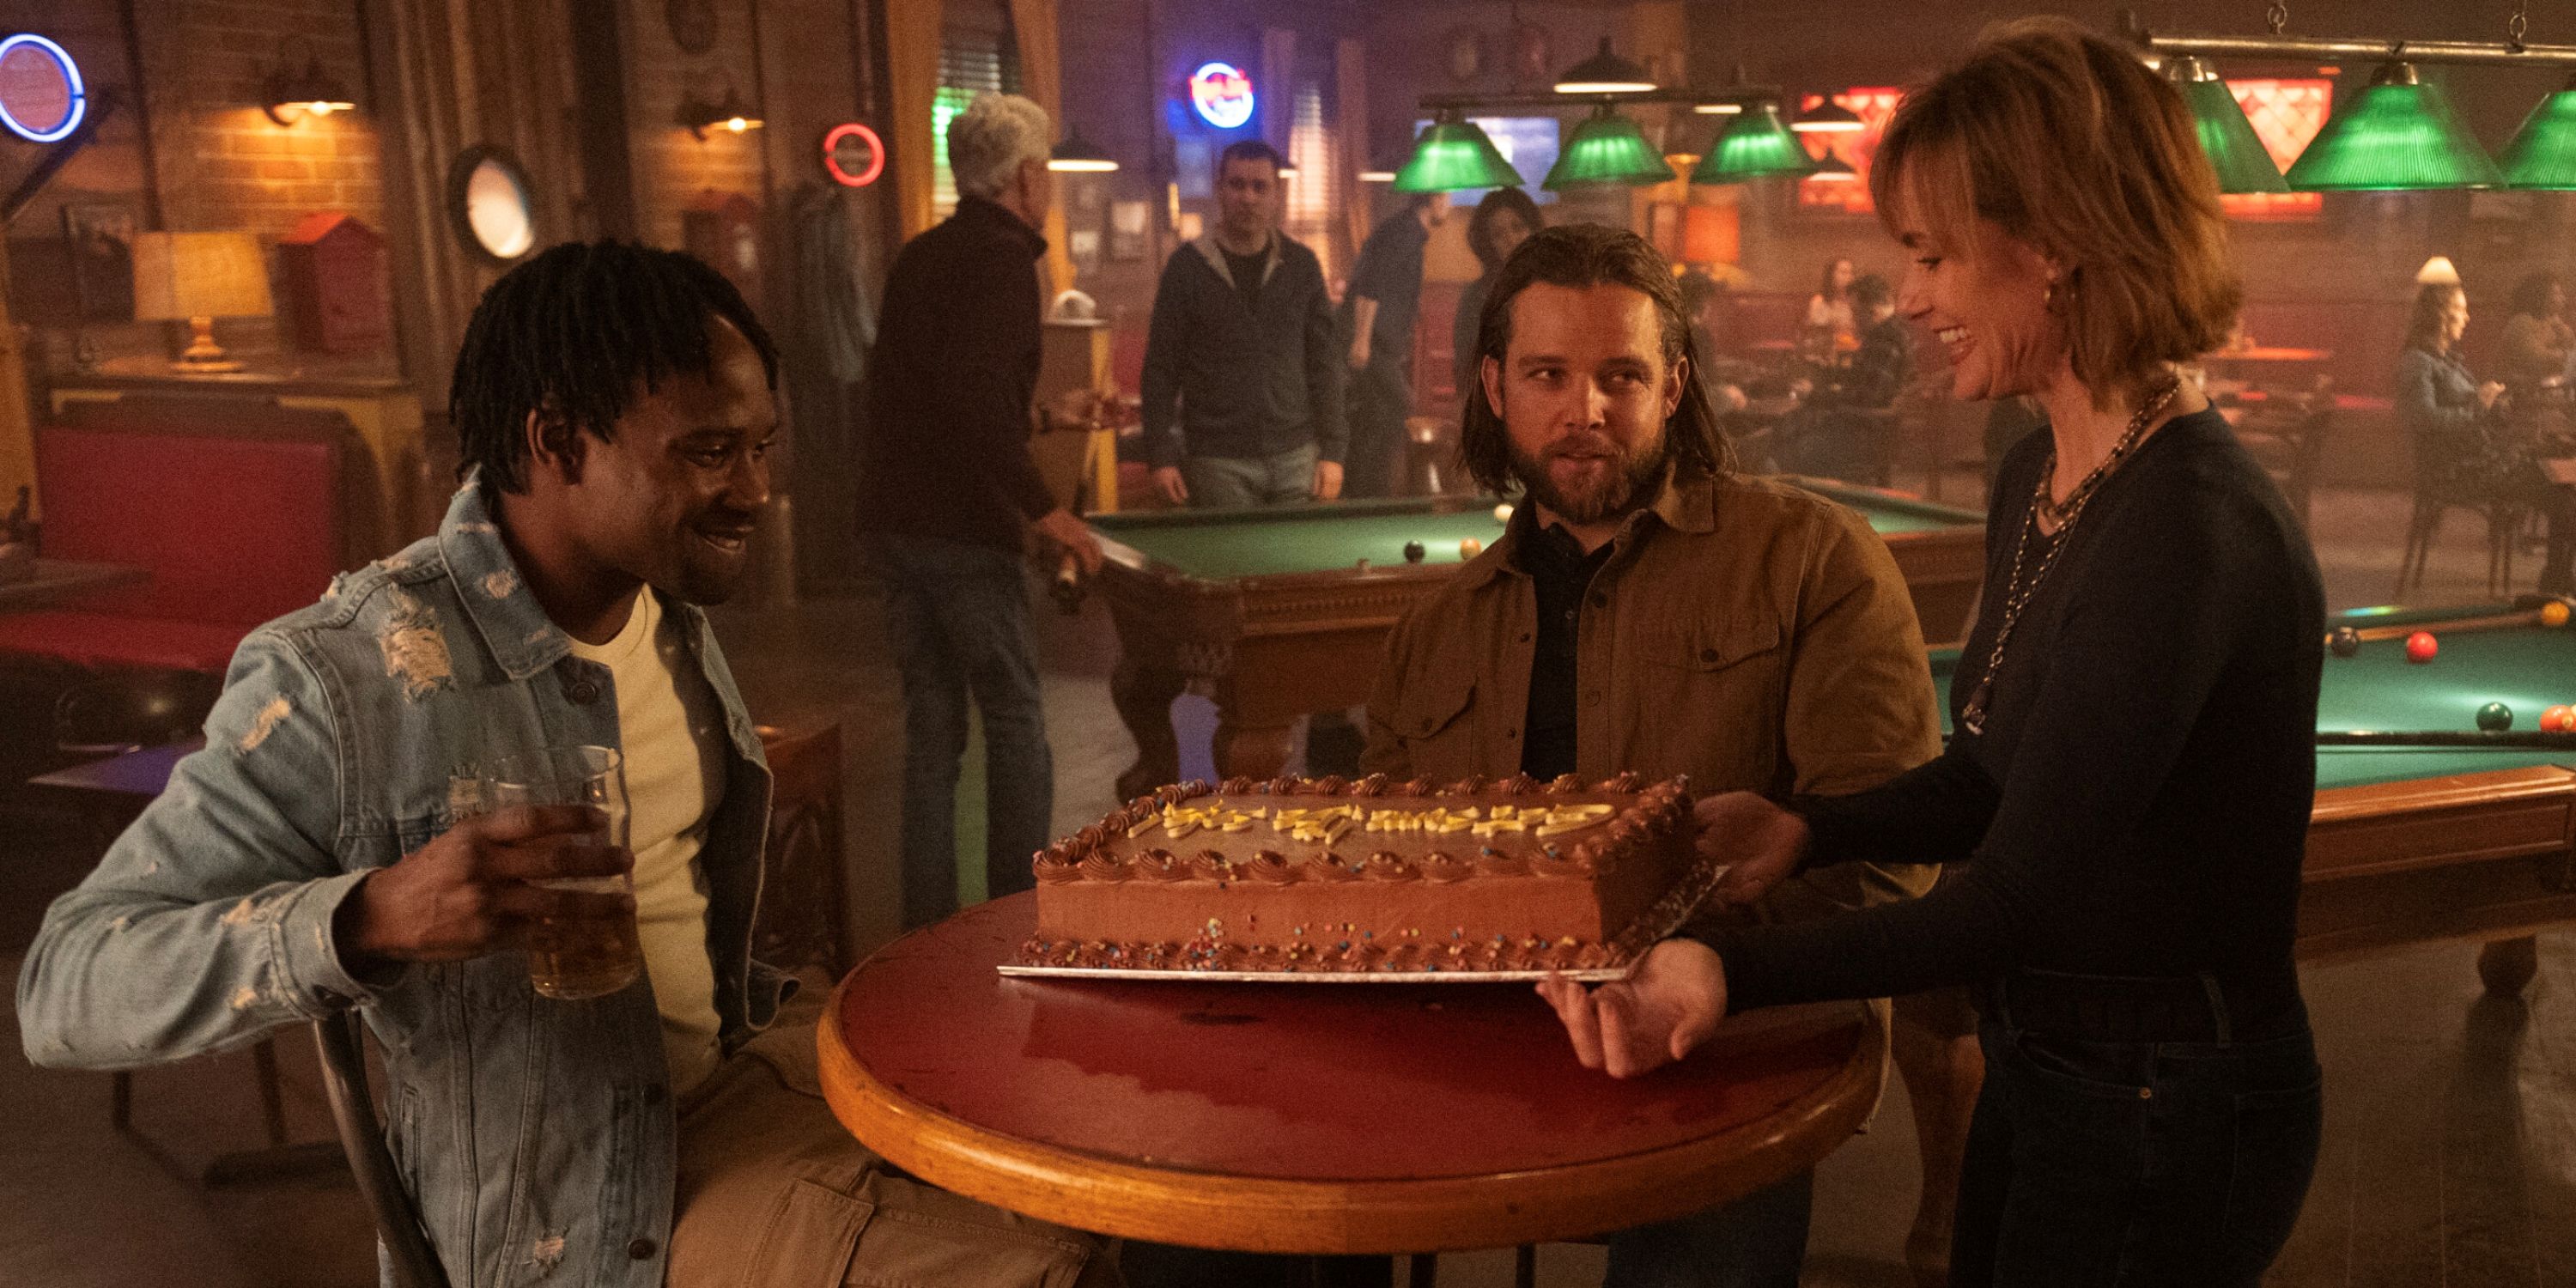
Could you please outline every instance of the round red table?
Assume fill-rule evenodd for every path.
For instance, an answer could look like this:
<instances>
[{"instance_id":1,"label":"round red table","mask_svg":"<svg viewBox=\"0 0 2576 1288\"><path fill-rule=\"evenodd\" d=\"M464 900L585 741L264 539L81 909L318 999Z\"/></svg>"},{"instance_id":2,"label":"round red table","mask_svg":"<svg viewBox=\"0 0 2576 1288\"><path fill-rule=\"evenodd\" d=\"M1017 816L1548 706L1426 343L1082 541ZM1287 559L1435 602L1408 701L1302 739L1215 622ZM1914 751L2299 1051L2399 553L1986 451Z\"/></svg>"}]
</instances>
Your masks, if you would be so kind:
<instances>
[{"instance_id":1,"label":"round red table","mask_svg":"<svg viewBox=\"0 0 2576 1288\"><path fill-rule=\"evenodd\" d=\"M1858 1003L1789 1008L1736 1017L1687 1061L1623 1082L1579 1066L1550 1008L1526 985L1263 984L1006 979L995 973L1034 927L1034 894L986 903L895 942L858 967L836 990L818 1031L824 1088L837 1117L866 1145L925 1181L1013 1210L1095 1232L1197 1246L1280 1253L1402 1253L1499 1246L1587 1236L1722 1204L1809 1167L1850 1137L1877 1098L1882 1075L1881 1036Z\"/></svg>"}]
</instances>

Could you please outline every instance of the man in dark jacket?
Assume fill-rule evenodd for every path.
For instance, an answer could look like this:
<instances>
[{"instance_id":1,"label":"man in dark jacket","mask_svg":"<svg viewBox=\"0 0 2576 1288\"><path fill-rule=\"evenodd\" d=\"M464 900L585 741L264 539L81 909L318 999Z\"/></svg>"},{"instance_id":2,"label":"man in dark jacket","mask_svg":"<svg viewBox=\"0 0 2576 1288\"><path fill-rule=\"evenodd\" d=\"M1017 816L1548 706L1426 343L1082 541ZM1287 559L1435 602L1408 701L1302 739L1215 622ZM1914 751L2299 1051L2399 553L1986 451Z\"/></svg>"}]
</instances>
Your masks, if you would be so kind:
<instances>
[{"instance_id":1,"label":"man in dark jacket","mask_svg":"<svg viewBox=\"0 0 2576 1288\"><path fill-rule=\"evenodd\" d=\"M907 739L902 835L905 926L939 921L956 909L954 796L966 738L969 695L980 712L987 754L987 889L996 895L1032 887L1030 856L1049 840L1053 781L1021 561L1031 529L1088 573L1098 568L1102 548L1083 522L1053 498L1030 453L1034 389L1040 366L1039 232L1053 196L1047 164L1053 130L1042 108L1016 95L985 94L949 123L948 150L961 200L951 218L902 247L891 270L872 367L858 511L868 556L886 588L889 638L904 673ZM1054 422L1081 425L1089 411L1072 401L1044 412Z\"/></svg>"},{"instance_id":2,"label":"man in dark jacket","mask_svg":"<svg viewBox=\"0 0 2576 1288\"><path fill-rule=\"evenodd\" d=\"M1219 158L1219 221L1215 234L1192 241L1171 255L1157 288L1142 375L1144 435L1157 489L1172 503L1225 509L1336 498L1341 490L1345 439L1332 307L1316 255L1276 230L1281 201L1280 155L1264 141L1248 140L1229 145Z\"/></svg>"},{"instance_id":3,"label":"man in dark jacket","mask_svg":"<svg viewBox=\"0 0 2576 1288\"><path fill-rule=\"evenodd\" d=\"M1447 217L1448 193L1416 194L1405 209L1381 222L1363 246L1353 270L1346 299L1351 377L1347 493L1355 498L1391 496L1405 444L1406 419L1411 409L1412 349L1429 232Z\"/></svg>"}]
</instances>

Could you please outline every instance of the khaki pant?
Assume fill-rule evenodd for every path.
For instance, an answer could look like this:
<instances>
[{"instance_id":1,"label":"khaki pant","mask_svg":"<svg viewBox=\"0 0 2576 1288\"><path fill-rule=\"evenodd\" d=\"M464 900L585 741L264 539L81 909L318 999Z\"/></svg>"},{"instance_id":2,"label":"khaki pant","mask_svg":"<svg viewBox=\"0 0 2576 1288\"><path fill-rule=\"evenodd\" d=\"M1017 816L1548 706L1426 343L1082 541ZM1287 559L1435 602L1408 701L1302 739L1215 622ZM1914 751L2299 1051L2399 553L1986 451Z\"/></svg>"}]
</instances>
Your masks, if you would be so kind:
<instances>
[{"instance_id":1,"label":"khaki pant","mask_svg":"<svg viewBox=\"0 0 2576 1288\"><path fill-rule=\"evenodd\" d=\"M802 1024L775 1027L727 1062L681 1104L677 1208L666 1283L679 1288L1119 1288L1114 1247L1103 1238L1002 1210L913 1180L856 1141L831 1113L820 1093L813 1027Z\"/></svg>"}]
</instances>

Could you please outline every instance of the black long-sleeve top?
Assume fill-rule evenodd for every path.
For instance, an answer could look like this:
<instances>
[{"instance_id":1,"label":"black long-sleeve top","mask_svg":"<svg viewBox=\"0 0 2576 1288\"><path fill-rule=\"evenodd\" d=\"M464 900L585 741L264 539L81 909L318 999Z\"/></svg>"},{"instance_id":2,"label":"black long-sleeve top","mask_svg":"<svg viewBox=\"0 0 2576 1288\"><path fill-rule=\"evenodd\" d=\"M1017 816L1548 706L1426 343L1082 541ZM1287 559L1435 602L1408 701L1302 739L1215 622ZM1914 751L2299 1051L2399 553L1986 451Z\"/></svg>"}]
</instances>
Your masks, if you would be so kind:
<instances>
[{"instance_id":1,"label":"black long-sleeve top","mask_svg":"<svg viewBox=\"0 0 2576 1288\"><path fill-rule=\"evenodd\" d=\"M1057 506L1032 456L1033 396L1041 362L1041 321L1036 259L1047 247L1044 239L1012 213L992 201L966 196L950 218L901 247L890 270L871 367L859 492L859 527L1019 550L1029 522Z\"/></svg>"},{"instance_id":2,"label":"black long-sleeve top","mask_svg":"<svg viewBox=\"0 0 2576 1288\"><path fill-rule=\"evenodd\" d=\"M1990 978L2019 966L2094 975L2174 977L2203 972L2264 983L2289 983L2303 844L2314 791L2313 733L2320 679L2324 592L2310 548L2274 487L2213 411L2169 421L2102 488L2064 539L2071 543L2023 615L1996 681L1982 737L1959 727L1944 755L1867 793L1794 802L1812 828L1811 863L1878 860L1966 862L1965 870L1924 897L1816 921L1720 929L1703 936L1723 960L1732 1008L1892 995ZM1989 521L1986 595L1950 696L1954 727L1992 648L2014 549L2049 441L2033 434L2006 458Z\"/></svg>"}]
</instances>

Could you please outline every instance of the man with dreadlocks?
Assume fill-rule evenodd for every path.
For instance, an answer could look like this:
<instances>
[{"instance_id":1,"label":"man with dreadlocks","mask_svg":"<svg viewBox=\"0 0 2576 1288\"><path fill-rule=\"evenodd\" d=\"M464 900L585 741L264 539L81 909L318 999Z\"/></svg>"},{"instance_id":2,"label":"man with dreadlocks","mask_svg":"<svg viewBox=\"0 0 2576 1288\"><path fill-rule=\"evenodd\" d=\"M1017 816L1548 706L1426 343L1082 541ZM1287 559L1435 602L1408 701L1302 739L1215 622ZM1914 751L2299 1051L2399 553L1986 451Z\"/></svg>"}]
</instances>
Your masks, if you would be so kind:
<instances>
[{"instance_id":1,"label":"man with dreadlocks","mask_svg":"<svg viewBox=\"0 0 2576 1288\"><path fill-rule=\"evenodd\" d=\"M258 628L241 645L197 751L79 888L53 904L19 978L18 1011L27 1055L39 1065L122 1069L239 1047L279 1028L359 1008L385 1053L393 1150L449 1282L826 1288L846 1282L1116 1283L1094 1239L928 1188L887 1169L837 1125L818 1094L812 1026L775 1025L786 982L748 957L771 784L759 741L700 606L722 601L741 574L754 516L768 496L777 361L770 338L726 279L684 254L606 242L555 246L490 287L467 328L451 388L464 479L436 535L332 584L319 604ZM479 764L576 744L620 749L628 783L630 847L597 845L601 816L585 807L520 808L460 819L450 782ZM635 918L646 985L581 1002L537 996L520 953L538 922ZM632 872L635 895L574 893L546 881Z\"/></svg>"},{"instance_id":2,"label":"man with dreadlocks","mask_svg":"<svg viewBox=\"0 0 2576 1288\"><path fill-rule=\"evenodd\" d=\"M1482 310L1477 348L1481 387L1466 407L1460 445L1470 472L1489 490L1522 494L1504 534L1397 625L1371 699L1365 770L1407 777L1687 775L1694 792L1847 793L1875 785L1940 753L1939 725L1918 622L1893 558L1861 516L1789 485L1738 475L1697 372L1691 323L1669 265L1635 233L1575 224L1535 233L1501 266ZM1681 1284L1794 1288L1806 1243L1811 1177L1802 1175L1728 1208L1611 1236L1610 1288ZM1923 892L1936 872L1928 867L1851 865L1782 885L1760 915L1802 918ZM1959 997L1935 1009L1927 1053L1972 1030Z\"/></svg>"}]
</instances>

